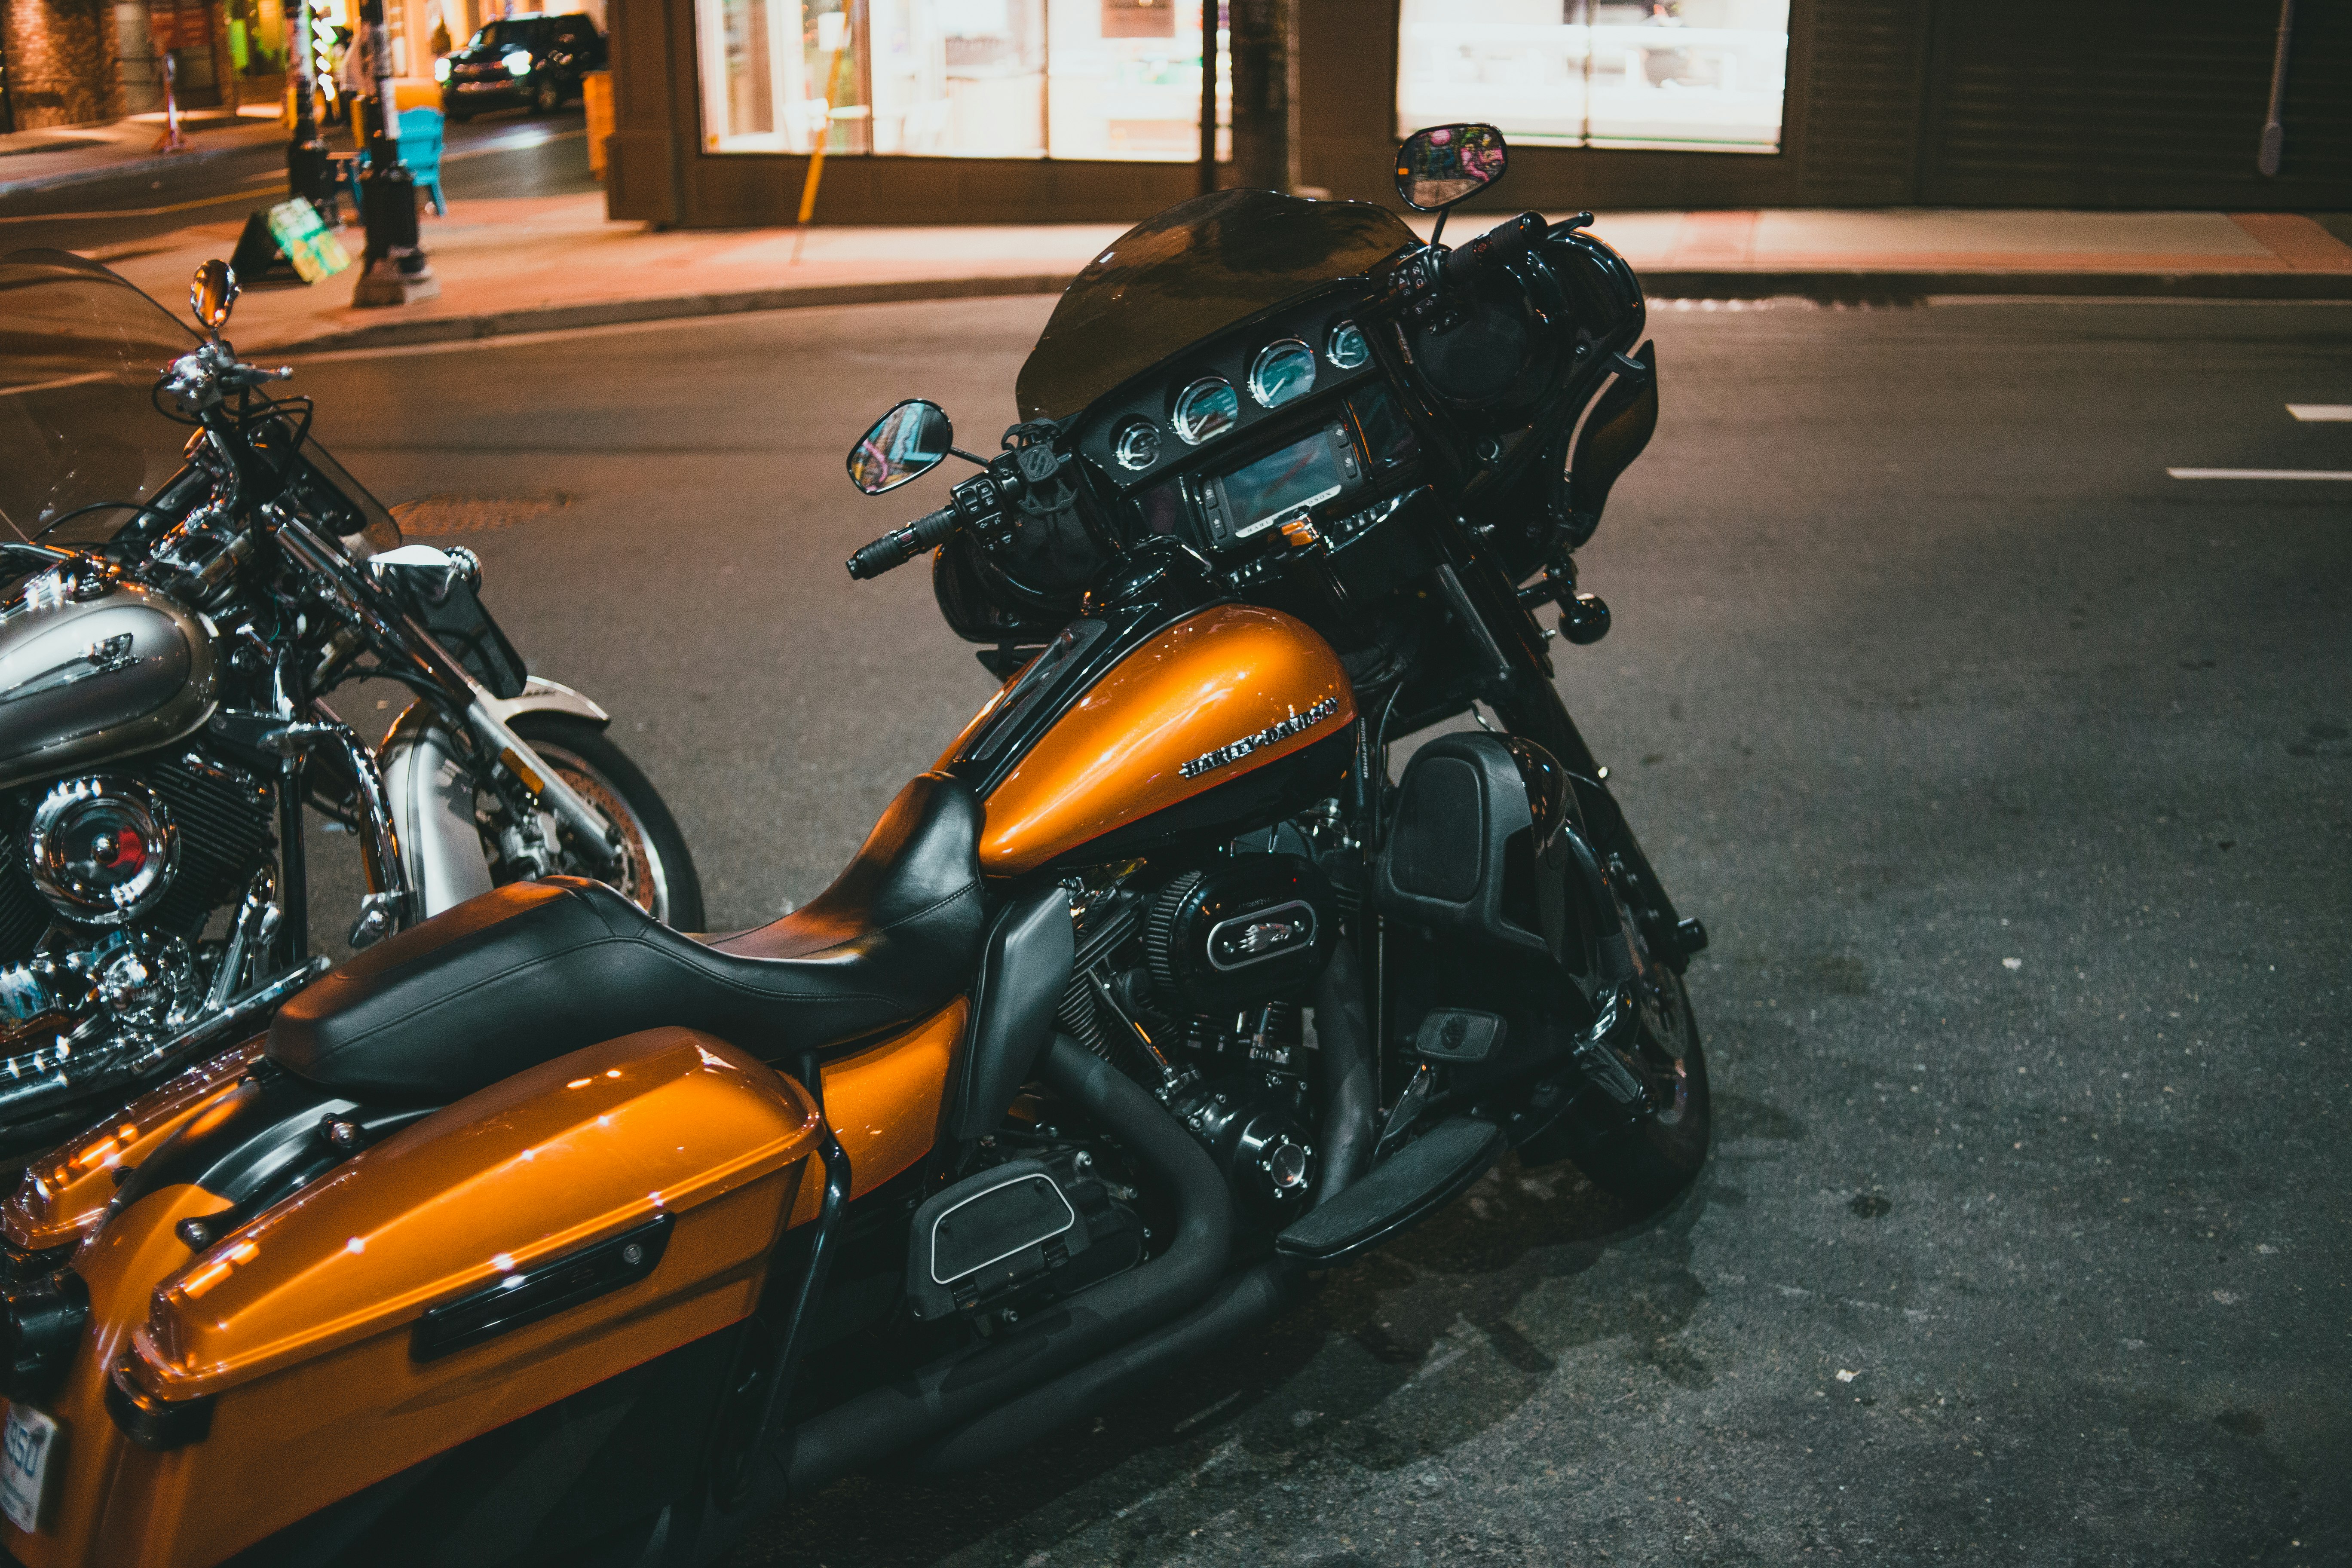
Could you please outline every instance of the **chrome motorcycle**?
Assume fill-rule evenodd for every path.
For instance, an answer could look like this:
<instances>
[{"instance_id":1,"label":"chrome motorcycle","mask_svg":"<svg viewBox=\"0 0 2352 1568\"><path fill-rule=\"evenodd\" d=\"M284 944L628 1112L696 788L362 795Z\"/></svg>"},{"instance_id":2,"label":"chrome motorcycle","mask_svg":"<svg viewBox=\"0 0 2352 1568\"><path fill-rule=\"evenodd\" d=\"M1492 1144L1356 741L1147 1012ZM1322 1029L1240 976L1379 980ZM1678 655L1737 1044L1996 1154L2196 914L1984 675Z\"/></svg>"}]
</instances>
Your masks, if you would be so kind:
<instances>
[{"instance_id":1,"label":"chrome motorcycle","mask_svg":"<svg viewBox=\"0 0 2352 1568\"><path fill-rule=\"evenodd\" d=\"M697 873L669 812L642 773L604 733L609 715L582 694L531 674L479 600L480 563L469 551L403 542L394 519L310 437L308 400L269 398L263 387L291 374L242 363L220 334L237 293L234 271L217 260L199 269L190 296L201 338L108 268L61 251L30 251L0 267L0 1157L20 1155L258 1020L329 965L309 951L305 809L359 837L367 889L348 930L355 950L509 880L568 872L601 878L663 921L692 928L703 918ZM399 681L415 695L379 747L370 748L326 703L332 689L360 677Z\"/></svg>"}]
</instances>

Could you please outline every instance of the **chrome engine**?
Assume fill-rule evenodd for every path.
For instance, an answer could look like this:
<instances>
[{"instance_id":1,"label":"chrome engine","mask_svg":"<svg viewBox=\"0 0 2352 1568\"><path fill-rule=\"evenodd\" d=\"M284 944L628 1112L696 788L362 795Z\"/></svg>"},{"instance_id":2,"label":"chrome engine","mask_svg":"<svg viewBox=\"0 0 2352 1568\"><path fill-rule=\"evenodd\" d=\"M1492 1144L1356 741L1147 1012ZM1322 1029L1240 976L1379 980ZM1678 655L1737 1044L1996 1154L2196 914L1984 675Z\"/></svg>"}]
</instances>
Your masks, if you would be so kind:
<instances>
[{"instance_id":1,"label":"chrome engine","mask_svg":"<svg viewBox=\"0 0 2352 1568\"><path fill-rule=\"evenodd\" d=\"M47 783L29 783L0 797L0 1110L35 1110L42 1100L79 1100L83 1092L138 1078L224 1035L238 1017L249 1016L250 972L266 963L279 917L271 865L274 798L266 783L190 743ZM225 931L207 936L217 913L236 904Z\"/></svg>"}]
</instances>

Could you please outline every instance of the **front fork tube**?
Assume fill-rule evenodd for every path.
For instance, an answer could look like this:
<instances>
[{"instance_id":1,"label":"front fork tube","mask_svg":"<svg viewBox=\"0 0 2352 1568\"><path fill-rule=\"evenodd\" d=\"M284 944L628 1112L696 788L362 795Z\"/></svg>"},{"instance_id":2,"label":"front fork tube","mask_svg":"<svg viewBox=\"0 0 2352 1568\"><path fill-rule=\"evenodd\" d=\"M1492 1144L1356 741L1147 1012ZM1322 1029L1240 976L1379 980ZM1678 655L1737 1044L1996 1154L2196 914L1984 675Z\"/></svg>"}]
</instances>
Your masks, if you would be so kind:
<instances>
[{"instance_id":1,"label":"front fork tube","mask_svg":"<svg viewBox=\"0 0 2352 1568\"><path fill-rule=\"evenodd\" d=\"M1587 832L1604 862L1617 860L1631 885L1626 890L1650 951L1679 973L1704 938L1695 926L1687 937L1675 906L1602 779L1603 771L1579 731L1555 683L1553 668L1539 628L1498 566L1484 552L1453 550L1444 584L1457 613L1475 621L1478 655L1500 654L1501 664L1484 694L1511 731L1542 745L1570 772Z\"/></svg>"},{"instance_id":2,"label":"front fork tube","mask_svg":"<svg viewBox=\"0 0 2352 1568\"><path fill-rule=\"evenodd\" d=\"M575 835L583 850L606 871L619 863L621 850L618 831L487 706L478 689L466 714L466 722L488 755L493 757Z\"/></svg>"}]
</instances>

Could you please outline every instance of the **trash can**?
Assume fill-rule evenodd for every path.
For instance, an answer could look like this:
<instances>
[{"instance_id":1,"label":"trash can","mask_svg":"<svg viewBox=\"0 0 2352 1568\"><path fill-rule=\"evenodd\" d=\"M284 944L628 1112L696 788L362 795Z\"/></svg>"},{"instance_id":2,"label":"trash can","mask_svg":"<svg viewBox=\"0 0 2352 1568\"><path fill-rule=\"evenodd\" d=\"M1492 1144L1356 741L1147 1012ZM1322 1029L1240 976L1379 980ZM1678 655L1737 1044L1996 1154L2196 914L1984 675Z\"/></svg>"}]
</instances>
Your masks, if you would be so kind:
<instances>
[{"instance_id":1,"label":"trash can","mask_svg":"<svg viewBox=\"0 0 2352 1568\"><path fill-rule=\"evenodd\" d=\"M581 79L583 101L585 116L590 171L593 178L603 182L606 175L606 142L614 130L611 75L608 69L583 73Z\"/></svg>"}]
</instances>

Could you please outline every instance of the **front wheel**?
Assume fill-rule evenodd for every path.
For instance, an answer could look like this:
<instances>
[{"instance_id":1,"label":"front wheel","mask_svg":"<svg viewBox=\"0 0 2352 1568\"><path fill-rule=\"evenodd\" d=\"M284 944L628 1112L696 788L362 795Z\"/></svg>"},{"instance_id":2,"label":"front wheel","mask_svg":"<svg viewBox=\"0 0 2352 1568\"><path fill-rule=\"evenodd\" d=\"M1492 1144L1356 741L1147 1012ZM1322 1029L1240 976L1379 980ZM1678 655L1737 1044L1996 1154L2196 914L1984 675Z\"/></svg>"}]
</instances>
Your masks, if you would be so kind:
<instances>
[{"instance_id":1,"label":"front wheel","mask_svg":"<svg viewBox=\"0 0 2352 1568\"><path fill-rule=\"evenodd\" d=\"M666 924L681 931L700 931L706 921L698 875L682 835L665 804L643 773L600 726L583 720L557 714L531 713L515 718L511 727L568 783L620 830L623 842L619 866L599 871L567 843L563 847L562 871L603 879Z\"/></svg>"},{"instance_id":2,"label":"front wheel","mask_svg":"<svg viewBox=\"0 0 2352 1568\"><path fill-rule=\"evenodd\" d=\"M1711 1139L1711 1098L1705 1056L1683 978L1653 961L1635 983L1637 1065L1660 1109L1574 1150L1574 1161L1599 1187L1645 1205L1664 1202L1692 1181L1704 1164Z\"/></svg>"},{"instance_id":3,"label":"front wheel","mask_svg":"<svg viewBox=\"0 0 2352 1568\"><path fill-rule=\"evenodd\" d=\"M1657 963L1647 961L1633 985L1636 1004L1631 1066L1644 1081L1658 1110L1597 1133L1574 1113L1520 1147L1522 1163L1534 1166L1570 1158L1598 1187L1649 1208L1665 1202L1695 1178L1705 1163L1711 1139L1711 1099L1706 1058L1683 978Z\"/></svg>"}]
</instances>

